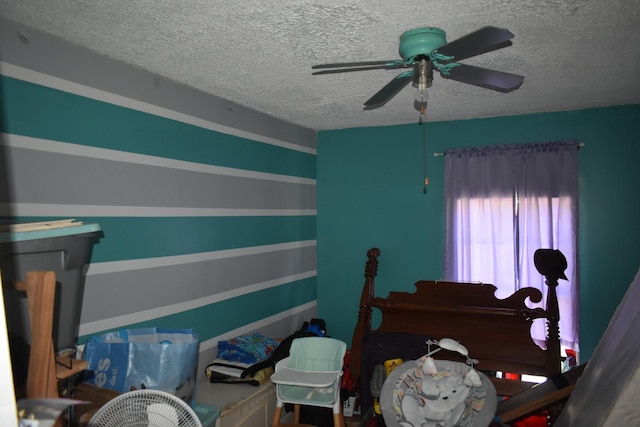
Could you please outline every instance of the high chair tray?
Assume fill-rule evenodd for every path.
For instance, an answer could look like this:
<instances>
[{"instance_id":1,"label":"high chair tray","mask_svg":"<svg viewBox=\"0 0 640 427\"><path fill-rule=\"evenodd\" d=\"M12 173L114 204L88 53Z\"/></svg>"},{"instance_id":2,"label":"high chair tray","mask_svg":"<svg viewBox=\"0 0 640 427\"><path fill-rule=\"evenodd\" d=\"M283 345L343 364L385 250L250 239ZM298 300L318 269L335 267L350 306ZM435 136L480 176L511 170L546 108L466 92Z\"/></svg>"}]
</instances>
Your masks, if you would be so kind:
<instances>
[{"instance_id":1,"label":"high chair tray","mask_svg":"<svg viewBox=\"0 0 640 427\"><path fill-rule=\"evenodd\" d=\"M328 387L335 383L338 376L338 371L328 371L320 372L297 370L286 367L282 367L271 376L271 381L277 384L284 384L311 387Z\"/></svg>"}]
</instances>

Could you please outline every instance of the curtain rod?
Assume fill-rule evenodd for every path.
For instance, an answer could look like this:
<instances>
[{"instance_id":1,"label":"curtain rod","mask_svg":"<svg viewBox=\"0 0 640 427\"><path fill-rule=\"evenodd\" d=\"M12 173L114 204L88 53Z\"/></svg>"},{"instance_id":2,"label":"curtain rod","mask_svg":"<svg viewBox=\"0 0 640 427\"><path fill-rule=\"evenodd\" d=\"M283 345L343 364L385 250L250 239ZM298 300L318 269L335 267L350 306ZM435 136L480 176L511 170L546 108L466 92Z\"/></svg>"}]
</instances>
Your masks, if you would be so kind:
<instances>
[{"instance_id":1,"label":"curtain rod","mask_svg":"<svg viewBox=\"0 0 640 427\"><path fill-rule=\"evenodd\" d=\"M436 157L444 156L447 154L444 152L434 152L433 156ZM581 148L585 146L585 143L577 143L577 145L580 149Z\"/></svg>"}]
</instances>

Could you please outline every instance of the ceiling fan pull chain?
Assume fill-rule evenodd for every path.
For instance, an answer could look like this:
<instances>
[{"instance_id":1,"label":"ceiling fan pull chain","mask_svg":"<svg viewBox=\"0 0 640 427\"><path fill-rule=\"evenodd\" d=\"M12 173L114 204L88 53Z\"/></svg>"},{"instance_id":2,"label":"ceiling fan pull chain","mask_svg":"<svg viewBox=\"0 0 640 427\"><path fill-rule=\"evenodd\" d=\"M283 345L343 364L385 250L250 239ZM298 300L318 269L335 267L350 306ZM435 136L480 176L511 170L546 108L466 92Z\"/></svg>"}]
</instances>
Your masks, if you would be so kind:
<instances>
[{"instance_id":1,"label":"ceiling fan pull chain","mask_svg":"<svg viewBox=\"0 0 640 427\"><path fill-rule=\"evenodd\" d=\"M427 195L427 190L429 182L428 176L427 165L428 154L427 137L427 130L426 121L424 122L421 121L421 126L423 126L423 144L424 166L424 174L425 178L424 182L423 193Z\"/></svg>"}]
</instances>

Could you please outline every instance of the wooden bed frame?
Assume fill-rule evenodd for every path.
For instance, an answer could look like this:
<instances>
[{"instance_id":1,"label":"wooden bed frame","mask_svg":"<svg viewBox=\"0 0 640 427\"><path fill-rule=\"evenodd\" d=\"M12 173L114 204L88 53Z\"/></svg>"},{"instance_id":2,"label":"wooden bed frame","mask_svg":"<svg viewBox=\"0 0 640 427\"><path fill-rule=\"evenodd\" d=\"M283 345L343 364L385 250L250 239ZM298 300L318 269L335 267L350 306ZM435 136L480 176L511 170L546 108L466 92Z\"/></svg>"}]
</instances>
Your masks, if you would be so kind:
<instances>
[{"instance_id":1,"label":"wooden bed frame","mask_svg":"<svg viewBox=\"0 0 640 427\"><path fill-rule=\"evenodd\" d=\"M535 288L522 288L506 299L497 299L494 294L496 287L488 284L458 283L438 281L417 281L415 293L391 292L387 298L374 297L374 283L378 268L379 249L373 248L366 253L368 258L365 269L365 281L360 302L358 318L352 341L350 368L355 387L369 387L369 384L360 384L363 340L369 332L428 335L436 339L448 337L457 340L467 348L470 357L480 360L476 368L486 373L499 372L535 375L549 377L561 371L562 358L560 353L559 330L559 313L556 291L557 279L546 277L546 284L549 288L545 309L529 309L524 301L540 302L543 294ZM511 396L529 388L535 384L525 381L491 377L498 395ZM543 350L531 340L530 331L532 321L539 318L547 319L547 349ZM380 310L382 317L380 325L376 330L371 329L372 308ZM438 353L438 358L464 361L457 353L443 351Z\"/></svg>"}]
</instances>

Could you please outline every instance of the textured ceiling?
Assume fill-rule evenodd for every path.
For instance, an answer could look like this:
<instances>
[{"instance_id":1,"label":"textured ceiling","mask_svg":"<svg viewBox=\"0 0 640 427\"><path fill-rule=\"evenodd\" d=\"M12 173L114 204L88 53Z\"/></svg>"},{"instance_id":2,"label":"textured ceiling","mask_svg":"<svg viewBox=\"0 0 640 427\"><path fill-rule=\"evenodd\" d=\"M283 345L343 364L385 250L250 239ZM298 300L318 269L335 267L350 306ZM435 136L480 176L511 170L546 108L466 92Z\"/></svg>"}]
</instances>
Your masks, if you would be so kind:
<instances>
[{"instance_id":1,"label":"textured ceiling","mask_svg":"<svg viewBox=\"0 0 640 427\"><path fill-rule=\"evenodd\" d=\"M0 15L128 63L295 124L314 129L330 129L410 123L418 120L413 105L414 90L409 86L379 110L363 111L362 103L400 72L396 69L316 76L310 75L313 63L398 59L398 38L402 32L416 27L433 26L446 30L448 42L488 25L506 28L515 34L513 46L462 61L468 64L524 75L523 87L506 95L435 76L430 93L427 121L439 121L640 103L640 8L636 0L426 0L264 0L257 2L217 0L0 0Z\"/></svg>"}]
</instances>

